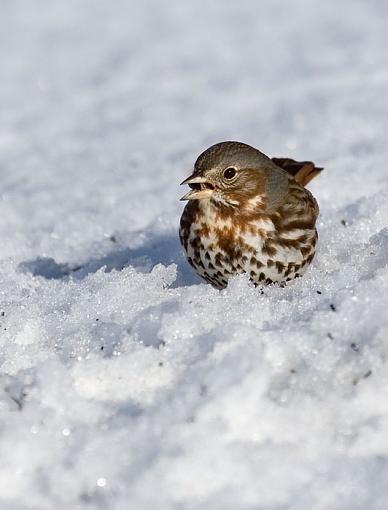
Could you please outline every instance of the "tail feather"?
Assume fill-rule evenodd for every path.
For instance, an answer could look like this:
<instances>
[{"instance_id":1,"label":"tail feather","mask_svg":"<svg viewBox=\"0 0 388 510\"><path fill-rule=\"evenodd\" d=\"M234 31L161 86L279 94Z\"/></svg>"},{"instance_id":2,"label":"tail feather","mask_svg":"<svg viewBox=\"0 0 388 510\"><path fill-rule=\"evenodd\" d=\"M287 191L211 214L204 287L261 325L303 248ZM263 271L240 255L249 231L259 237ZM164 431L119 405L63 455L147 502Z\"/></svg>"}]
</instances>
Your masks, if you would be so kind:
<instances>
[{"instance_id":1,"label":"tail feather","mask_svg":"<svg viewBox=\"0 0 388 510\"><path fill-rule=\"evenodd\" d=\"M319 174L324 169L321 167L316 167L314 163L309 161L299 162L289 158L271 158L273 162L278 166L286 171L293 176L295 180L299 183L304 186L306 185Z\"/></svg>"}]
</instances>

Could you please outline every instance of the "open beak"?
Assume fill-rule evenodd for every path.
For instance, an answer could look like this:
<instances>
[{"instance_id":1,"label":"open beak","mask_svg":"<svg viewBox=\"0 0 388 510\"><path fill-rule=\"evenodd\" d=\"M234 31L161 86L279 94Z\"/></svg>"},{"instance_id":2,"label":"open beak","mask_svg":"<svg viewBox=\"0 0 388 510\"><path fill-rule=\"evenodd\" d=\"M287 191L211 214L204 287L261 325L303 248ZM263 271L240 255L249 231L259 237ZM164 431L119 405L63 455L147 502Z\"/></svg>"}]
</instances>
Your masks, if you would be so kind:
<instances>
[{"instance_id":1,"label":"open beak","mask_svg":"<svg viewBox=\"0 0 388 510\"><path fill-rule=\"evenodd\" d=\"M210 198L214 191L214 185L209 182L205 177L192 175L185 180L180 184L183 185L187 184L190 186L191 190L180 199L182 201L186 200L201 199Z\"/></svg>"}]
</instances>

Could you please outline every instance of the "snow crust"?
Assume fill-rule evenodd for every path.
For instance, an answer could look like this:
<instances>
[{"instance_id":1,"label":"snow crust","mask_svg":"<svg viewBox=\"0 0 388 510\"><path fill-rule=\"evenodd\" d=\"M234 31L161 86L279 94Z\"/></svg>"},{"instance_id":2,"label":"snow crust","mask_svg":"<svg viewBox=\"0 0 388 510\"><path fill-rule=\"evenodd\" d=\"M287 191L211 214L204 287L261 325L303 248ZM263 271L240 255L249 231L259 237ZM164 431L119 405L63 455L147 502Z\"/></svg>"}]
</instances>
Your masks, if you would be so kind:
<instances>
[{"instance_id":1,"label":"snow crust","mask_svg":"<svg viewBox=\"0 0 388 510\"><path fill-rule=\"evenodd\" d=\"M386 510L388 493L388 202L387 1L293 1L187 2L66 0L2 0L0 18L0 281L0 508L6 510L78 509L157 510ZM183 258L176 232L182 208L178 183L188 175L196 156L210 144L229 139L247 142L272 155L314 160L326 169L309 187L320 202L319 249L311 271L285 288L253 289L245 277L235 278L223 292L201 283Z\"/></svg>"}]
</instances>

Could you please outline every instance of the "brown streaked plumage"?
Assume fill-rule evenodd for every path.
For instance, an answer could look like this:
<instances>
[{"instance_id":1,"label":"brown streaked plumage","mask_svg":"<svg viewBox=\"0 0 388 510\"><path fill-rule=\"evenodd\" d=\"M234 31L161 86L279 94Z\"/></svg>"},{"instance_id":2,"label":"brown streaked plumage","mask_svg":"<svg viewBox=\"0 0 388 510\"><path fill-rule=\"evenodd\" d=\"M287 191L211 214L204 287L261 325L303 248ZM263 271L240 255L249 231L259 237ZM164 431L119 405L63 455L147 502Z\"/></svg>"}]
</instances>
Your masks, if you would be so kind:
<instances>
[{"instance_id":1,"label":"brown streaked plumage","mask_svg":"<svg viewBox=\"0 0 388 510\"><path fill-rule=\"evenodd\" d=\"M200 276L217 288L225 287L229 278L240 273L248 273L255 284L265 284L287 281L304 274L314 257L317 239L316 222L319 211L317 201L304 186L323 170L310 162L297 162L288 158L270 158L251 146L237 142L223 142L212 146L200 155L196 161L193 174L182 183L190 185L191 191L181 198L189 201L182 214L180 226L180 238L188 260Z\"/></svg>"}]
</instances>

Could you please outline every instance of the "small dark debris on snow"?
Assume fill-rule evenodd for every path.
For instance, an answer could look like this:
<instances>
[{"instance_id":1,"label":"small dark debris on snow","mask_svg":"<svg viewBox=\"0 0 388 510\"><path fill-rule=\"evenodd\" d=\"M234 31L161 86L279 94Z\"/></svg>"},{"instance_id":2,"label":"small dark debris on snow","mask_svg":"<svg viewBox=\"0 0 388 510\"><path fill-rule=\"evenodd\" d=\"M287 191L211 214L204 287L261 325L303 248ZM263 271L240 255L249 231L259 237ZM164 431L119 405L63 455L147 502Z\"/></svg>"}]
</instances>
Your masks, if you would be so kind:
<instances>
[{"instance_id":1,"label":"small dark debris on snow","mask_svg":"<svg viewBox=\"0 0 388 510\"><path fill-rule=\"evenodd\" d=\"M206 384L201 384L200 387L200 396L206 396L208 391L208 388Z\"/></svg>"},{"instance_id":2,"label":"small dark debris on snow","mask_svg":"<svg viewBox=\"0 0 388 510\"><path fill-rule=\"evenodd\" d=\"M104 350L104 346L101 346L100 349L102 352Z\"/></svg>"},{"instance_id":3,"label":"small dark debris on snow","mask_svg":"<svg viewBox=\"0 0 388 510\"><path fill-rule=\"evenodd\" d=\"M96 322L99 321L99 318L96 318L95 320Z\"/></svg>"},{"instance_id":4,"label":"small dark debris on snow","mask_svg":"<svg viewBox=\"0 0 388 510\"><path fill-rule=\"evenodd\" d=\"M327 337L331 340L335 339L334 338L333 335L329 332L328 334L327 332Z\"/></svg>"},{"instance_id":5,"label":"small dark debris on snow","mask_svg":"<svg viewBox=\"0 0 388 510\"><path fill-rule=\"evenodd\" d=\"M167 344L166 343L164 340L161 340L158 346L158 348L163 347Z\"/></svg>"},{"instance_id":6,"label":"small dark debris on snow","mask_svg":"<svg viewBox=\"0 0 388 510\"><path fill-rule=\"evenodd\" d=\"M357 385L360 381L361 377L362 379L366 379L369 378L372 374L372 370L368 370L367 372L360 377L357 377L353 379L353 385Z\"/></svg>"},{"instance_id":7,"label":"small dark debris on snow","mask_svg":"<svg viewBox=\"0 0 388 510\"><path fill-rule=\"evenodd\" d=\"M17 405L17 407L18 411L22 411L24 406L24 402L27 395L28 394L24 391L23 391L18 395L10 395L11 400Z\"/></svg>"},{"instance_id":8,"label":"small dark debris on snow","mask_svg":"<svg viewBox=\"0 0 388 510\"><path fill-rule=\"evenodd\" d=\"M163 362L159 362L158 365L160 367L164 366L164 363Z\"/></svg>"},{"instance_id":9,"label":"small dark debris on snow","mask_svg":"<svg viewBox=\"0 0 388 510\"><path fill-rule=\"evenodd\" d=\"M321 295L322 293L323 292L319 290L315 291L317 292L317 294Z\"/></svg>"},{"instance_id":10,"label":"small dark debris on snow","mask_svg":"<svg viewBox=\"0 0 388 510\"><path fill-rule=\"evenodd\" d=\"M344 219L342 219L341 222L342 225L346 227L347 225L347 221Z\"/></svg>"},{"instance_id":11,"label":"small dark debris on snow","mask_svg":"<svg viewBox=\"0 0 388 510\"><path fill-rule=\"evenodd\" d=\"M11 397L11 400L16 403L18 409L20 412L23 408L23 399L20 398L20 399L16 397Z\"/></svg>"},{"instance_id":12,"label":"small dark debris on snow","mask_svg":"<svg viewBox=\"0 0 388 510\"><path fill-rule=\"evenodd\" d=\"M356 343L352 342L350 346L353 351L358 352L359 352L360 348L359 347Z\"/></svg>"},{"instance_id":13,"label":"small dark debris on snow","mask_svg":"<svg viewBox=\"0 0 388 510\"><path fill-rule=\"evenodd\" d=\"M336 308L334 304L332 303L330 304L330 308L334 313L336 310Z\"/></svg>"},{"instance_id":14,"label":"small dark debris on snow","mask_svg":"<svg viewBox=\"0 0 388 510\"><path fill-rule=\"evenodd\" d=\"M115 235L111 235L109 238L109 240L113 243L117 243L117 239Z\"/></svg>"},{"instance_id":15,"label":"small dark debris on snow","mask_svg":"<svg viewBox=\"0 0 388 510\"><path fill-rule=\"evenodd\" d=\"M5 316L5 312L3 310L0 315L3 317Z\"/></svg>"},{"instance_id":16,"label":"small dark debris on snow","mask_svg":"<svg viewBox=\"0 0 388 510\"><path fill-rule=\"evenodd\" d=\"M290 368L290 373L292 374L296 374L297 373L296 369L292 368L291 370Z\"/></svg>"},{"instance_id":17,"label":"small dark debris on snow","mask_svg":"<svg viewBox=\"0 0 388 510\"><path fill-rule=\"evenodd\" d=\"M85 502L90 502L92 500L92 496L89 494L85 492L84 492L80 494L79 499L80 501Z\"/></svg>"}]
</instances>

